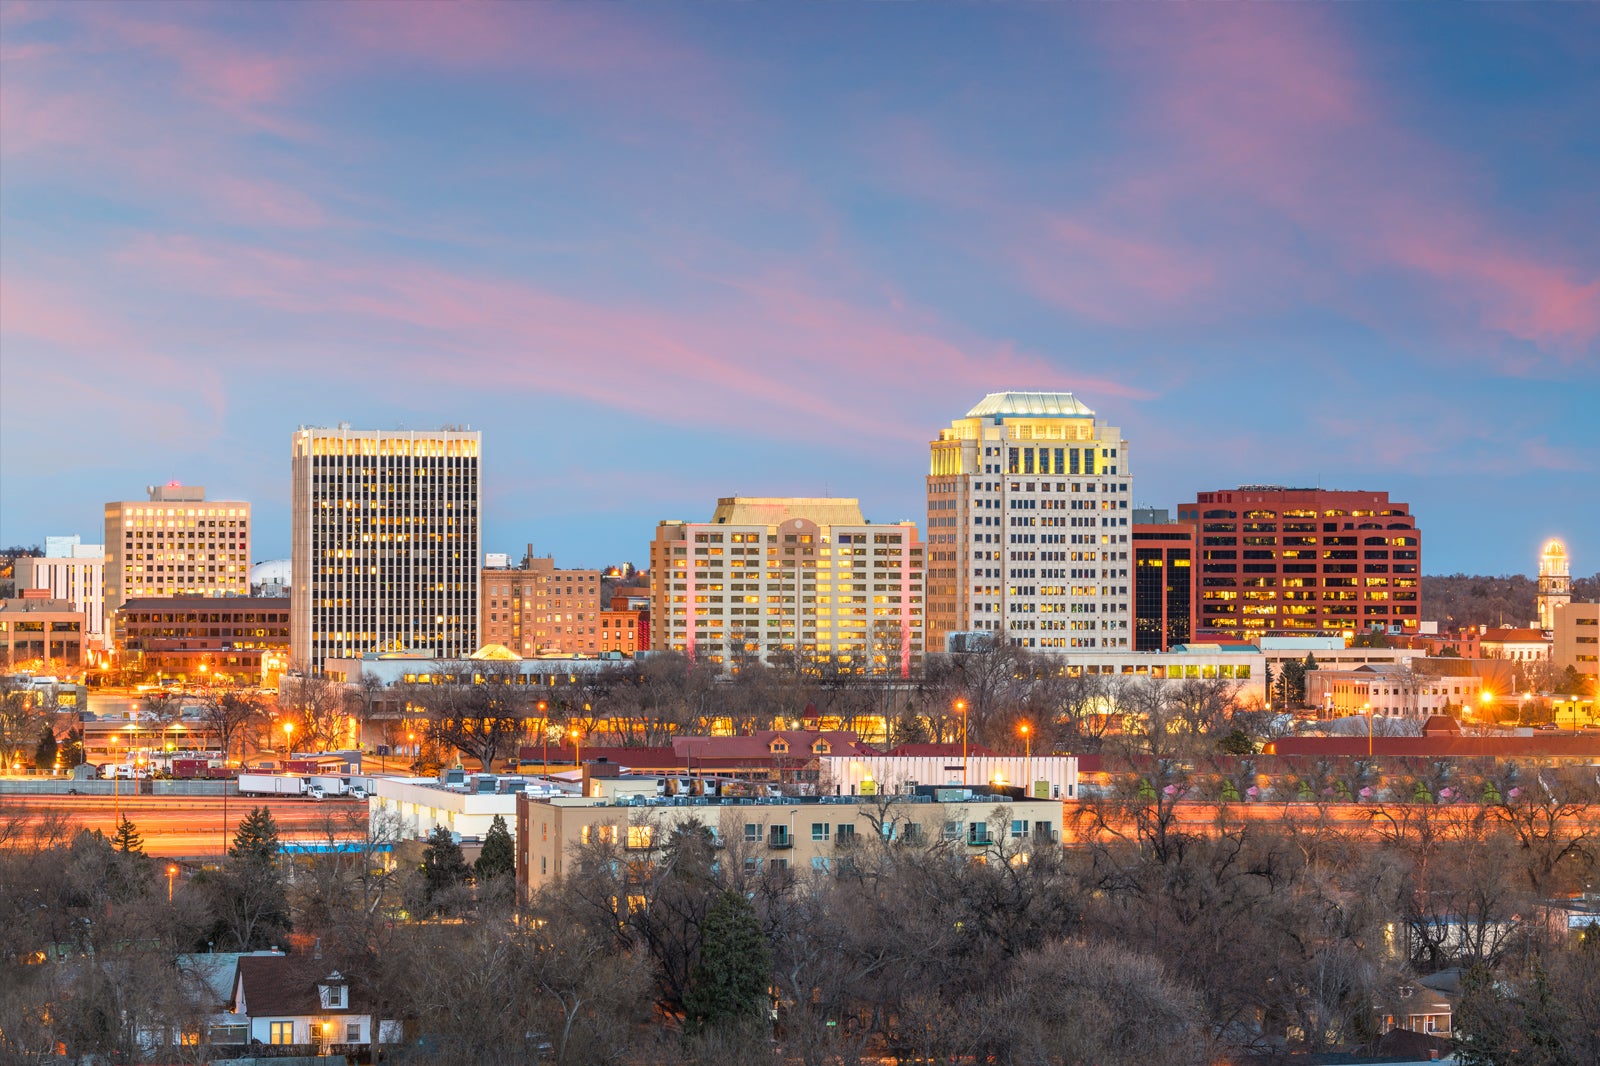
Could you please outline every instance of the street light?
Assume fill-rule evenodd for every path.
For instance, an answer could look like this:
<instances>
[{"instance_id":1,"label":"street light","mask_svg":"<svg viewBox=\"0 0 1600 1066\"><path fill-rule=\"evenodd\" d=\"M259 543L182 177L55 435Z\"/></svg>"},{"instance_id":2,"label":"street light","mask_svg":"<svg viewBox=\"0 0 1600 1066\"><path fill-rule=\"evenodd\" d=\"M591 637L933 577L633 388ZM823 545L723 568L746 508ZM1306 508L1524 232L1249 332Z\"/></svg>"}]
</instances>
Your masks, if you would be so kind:
<instances>
[{"instance_id":1,"label":"street light","mask_svg":"<svg viewBox=\"0 0 1600 1066\"><path fill-rule=\"evenodd\" d=\"M294 724L291 720L284 723L284 731L286 736L285 759L289 759L292 753L292 735L294 728Z\"/></svg>"},{"instance_id":2,"label":"street light","mask_svg":"<svg viewBox=\"0 0 1600 1066\"><path fill-rule=\"evenodd\" d=\"M174 864L169 864L167 871L167 876L169 884L169 905L173 900L173 889L174 879L178 872L178 867Z\"/></svg>"},{"instance_id":3,"label":"street light","mask_svg":"<svg viewBox=\"0 0 1600 1066\"><path fill-rule=\"evenodd\" d=\"M1033 781L1031 769L1031 732L1028 723L1022 723L1019 728L1025 743L1025 787L1030 798L1033 791Z\"/></svg>"},{"instance_id":4,"label":"street light","mask_svg":"<svg viewBox=\"0 0 1600 1066\"><path fill-rule=\"evenodd\" d=\"M965 701L958 699L955 703L955 708L962 717L962 782L965 787L968 783L968 772L967 768L968 754L968 735L967 706Z\"/></svg>"},{"instance_id":5,"label":"street light","mask_svg":"<svg viewBox=\"0 0 1600 1066\"><path fill-rule=\"evenodd\" d=\"M120 766L116 753L116 745L119 738L117 733L113 732L109 737L109 741L112 758L111 762L114 786L114 820L120 823Z\"/></svg>"},{"instance_id":6,"label":"street light","mask_svg":"<svg viewBox=\"0 0 1600 1066\"><path fill-rule=\"evenodd\" d=\"M1367 716L1369 731L1369 760L1373 755L1373 714L1370 702L1364 704L1363 709Z\"/></svg>"},{"instance_id":7,"label":"street light","mask_svg":"<svg viewBox=\"0 0 1600 1066\"><path fill-rule=\"evenodd\" d=\"M548 705L546 701L540 700L537 704L537 708L540 714L543 743L543 775L548 777L549 771L548 757L549 727L547 712Z\"/></svg>"}]
</instances>

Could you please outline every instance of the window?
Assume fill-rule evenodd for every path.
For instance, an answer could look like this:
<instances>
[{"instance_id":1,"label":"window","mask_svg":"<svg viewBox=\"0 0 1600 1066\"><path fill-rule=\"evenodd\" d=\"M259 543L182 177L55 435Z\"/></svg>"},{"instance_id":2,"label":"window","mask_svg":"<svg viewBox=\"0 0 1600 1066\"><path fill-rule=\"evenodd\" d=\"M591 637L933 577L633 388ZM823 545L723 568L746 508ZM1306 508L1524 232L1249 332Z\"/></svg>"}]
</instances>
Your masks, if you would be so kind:
<instances>
[{"instance_id":1,"label":"window","mask_svg":"<svg viewBox=\"0 0 1600 1066\"><path fill-rule=\"evenodd\" d=\"M346 1028L346 1043L357 1044L362 1042L361 1024L358 1022L349 1022Z\"/></svg>"},{"instance_id":2,"label":"window","mask_svg":"<svg viewBox=\"0 0 1600 1066\"><path fill-rule=\"evenodd\" d=\"M269 1024L269 1042L274 1045L285 1045L293 1043L293 1021L274 1021Z\"/></svg>"},{"instance_id":3,"label":"window","mask_svg":"<svg viewBox=\"0 0 1600 1066\"><path fill-rule=\"evenodd\" d=\"M826 872L830 869L831 861L828 857L812 857L811 864L812 869L817 871Z\"/></svg>"},{"instance_id":4,"label":"window","mask_svg":"<svg viewBox=\"0 0 1600 1066\"><path fill-rule=\"evenodd\" d=\"M854 824L844 824L842 823L837 826L837 841L840 843L853 843L856 836L856 828Z\"/></svg>"},{"instance_id":5,"label":"window","mask_svg":"<svg viewBox=\"0 0 1600 1066\"><path fill-rule=\"evenodd\" d=\"M342 1009L346 1006L347 988L342 985L326 986L326 1006L335 1009Z\"/></svg>"},{"instance_id":6,"label":"window","mask_svg":"<svg viewBox=\"0 0 1600 1066\"><path fill-rule=\"evenodd\" d=\"M811 839L814 841L820 841L825 842L829 840L830 834L830 823L812 823L811 828Z\"/></svg>"},{"instance_id":7,"label":"window","mask_svg":"<svg viewBox=\"0 0 1600 1066\"><path fill-rule=\"evenodd\" d=\"M744 826L744 840L748 843L758 843L761 839L761 828L760 824L754 823L746 823Z\"/></svg>"}]
</instances>

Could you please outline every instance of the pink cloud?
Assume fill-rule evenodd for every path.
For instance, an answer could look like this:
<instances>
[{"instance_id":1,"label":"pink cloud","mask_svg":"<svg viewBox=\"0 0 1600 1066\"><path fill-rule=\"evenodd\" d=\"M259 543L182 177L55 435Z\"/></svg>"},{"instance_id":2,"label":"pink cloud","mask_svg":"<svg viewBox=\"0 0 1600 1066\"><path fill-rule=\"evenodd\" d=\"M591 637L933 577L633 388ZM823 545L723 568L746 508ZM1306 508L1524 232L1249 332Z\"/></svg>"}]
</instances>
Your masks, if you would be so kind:
<instances>
[{"instance_id":1,"label":"pink cloud","mask_svg":"<svg viewBox=\"0 0 1600 1066\"><path fill-rule=\"evenodd\" d=\"M347 371L361 377L380 365L386 377L459 379L461 371L511 387L567 394L684 424L733 423L748 431L812 434L824 428L872 439L923 439L927 427L884 412L900 411L932 381L961 396L982 394L998 379L1047 386L1061 375L1038 357L965 336L927 313L883 303L852 303L779 274L706 285L688 308L624 301L599 303L519 280L457 273L415 262L335 255L312 258L185 238L147 238L124 250L118 263L178 293L203 295L209 303L271 311L283 330L318 335L320 347L349 344L366 357ZM1074 382L1074 387L1099 395L1128 390L1115 382ZM280 367L285 372L324 370L320 365ZM864 396L883 396L883 405L862 404Z\"/></svg>"},{"instance_id":2,"label":"pink cloud","mask_svg":"<svg viewBox=\"0 0 1600 1066\"><path fill-rule=\"evenodd\" d=\"M1187 202L1219 203L1230 197L1265 206L1329 251L1332 268L1356 275L1397 271L1424 280L1443 313L1458 314L1461 307L1478 309L1480 325L1538 345L1563 362L1600 340L1600 280L1569 265L1561 252L1527 246L1478 204L1464 178L1472 166L1399 123L1382 87L1322 9L1253 7L1193 9L1172 19L1112 20L1107 38L1131 67L1136 67L1152 132L1179 146L1165 189L1168 212Z\"/></svg>"},{"instance_id":3,"label":"pink cloud","mask_svg":"<svg viewBox=\"0 0 1600 1066\"><path fill-rule=\"evenodd\" d=\"M1212 284L1214 272L1210 262L1188 249L1067 216L1055 215L1043 219L1035 240L1021 242L1013 255L1024 280L1041 296L1088 319L1123 324L1138 322L1155 309L1166 309L1189 304Z\"/></svg>"}]
</instances>

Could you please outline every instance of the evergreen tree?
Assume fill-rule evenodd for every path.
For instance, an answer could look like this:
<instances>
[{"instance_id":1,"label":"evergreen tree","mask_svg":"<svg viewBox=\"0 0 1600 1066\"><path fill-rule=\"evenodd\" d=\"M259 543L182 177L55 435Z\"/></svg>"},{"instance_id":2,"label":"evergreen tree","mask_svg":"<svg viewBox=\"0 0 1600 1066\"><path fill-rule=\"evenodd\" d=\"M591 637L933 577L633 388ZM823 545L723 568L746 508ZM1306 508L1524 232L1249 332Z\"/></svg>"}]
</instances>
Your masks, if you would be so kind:
<instances>
[{"instance_id":1,"label":"evergreen tree","mask_svg":"<svg viewBox=\"0 0 1600 1066\"><path fill-rule=\"evenodd\" d=\"M270 865L280 851L278 828L268 807L253 807L236 832L233 846L229 851L230 858L241 860L250 860Z\"/></svg>"},{"instance_id":2,"label":"evergreen tree","mask_svg":"<svg viewBox=\"0 0 1600 1066\"><path fill-rule=\"evenodd\" d=\"M453 888L471 879L471 869L466 862L459 844L455 842L449 829L441 825L435 827L429 837L422 859L421 870L424 879L425 897L429 903Z\"/></svg>"},{"instance_id":3,"label":"evergreen tree","mask_svg":"<svg viewBox=\"0 0 1600 1066\"><path fill-rule=\"evenodd\" d=\"M39 741L34 754L34 767L39 770L49 770L54 768L58 754L58 747L53 726L47 723L42 729Z\"/></svg>"},{"instance_id":4,"label":"evergreen tree","mask_svg":"<svg viewBox=\"0 0 1600 1066\"><path fill-rule=\"evenodd\" d=\"M82 730L78 728L71 729L66 737L66 741L59 749L59 757L62 767L69 770L85 762Z\"/></svg>"},{"instance_id":5,"label":"evergreen tree","mask_svg":"<svg viewBox=\"0 0 1600 1066\"><path fill-rule=\"evenodd\" d=\"M691 1033L758 1022L770 1005L768 988L771 978L772 956L751 903L741 893L725 892L712 906L701 926L702 941L699 959L690 974L689 987L684 997L686 1024Z\"/></svg>"},{"instance_id":6,"label":"evergreen tree","mask_svg":"<svg viewBox=\"0 0 1600 1066\"><path fill-rule=\"evenodd\" d=\"M481 853L474 866L476 880L482 884L497 876L515 875L515 851L513 842L503 817L496 814L485 837Z\"/></svg>"},{"instance_id":7,"label":"evergreen tree","mask_svg":"<svg viewBox=\"0 0 1600 1066\"><path fill-rule=\"evenodd\" d=\"M138 832L134 823L124 815L117 825L116 831L111 840L113 847L119 852L125 854L142 853L143 842L142 835Z\"/></svg>"}]
</instances>

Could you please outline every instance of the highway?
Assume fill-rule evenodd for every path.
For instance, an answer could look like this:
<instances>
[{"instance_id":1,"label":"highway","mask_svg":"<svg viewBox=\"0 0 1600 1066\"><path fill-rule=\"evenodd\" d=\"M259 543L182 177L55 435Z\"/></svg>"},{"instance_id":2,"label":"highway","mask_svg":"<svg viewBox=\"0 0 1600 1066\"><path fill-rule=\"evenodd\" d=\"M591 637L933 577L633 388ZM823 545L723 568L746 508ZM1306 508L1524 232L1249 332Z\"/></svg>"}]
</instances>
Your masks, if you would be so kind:
<instances>
[{"instance_id":1,"label":"highway","mask_svg":"<svg viewBox=\"0 0 1600 1066\"><path fill-rule=\"evenodd\" d=\"M99 829L109 837L115 830L117 810L134 823L143 838L145 853L166 858L217 858L224 852L240 822L252 807L267 806L278 824L282 840L327 840L330 824L337 840L356 837L364 820L366 805L363 801L343 799L311 800L307 799L241 796L223 797L84 796L0 794L0 825L19 816L32 824L54 815L68 820L74 829Z\"/></svg>"}]
</instances>

